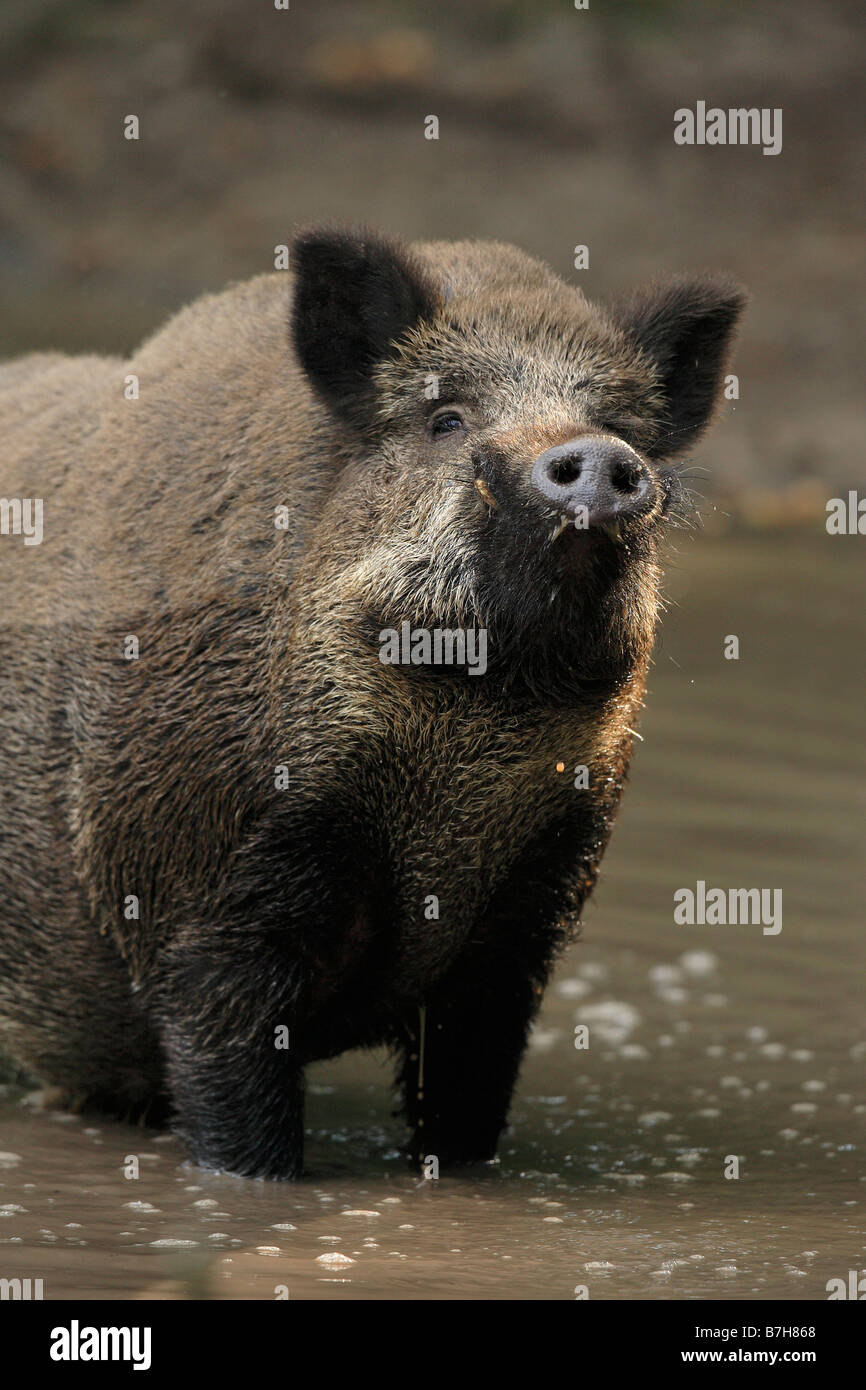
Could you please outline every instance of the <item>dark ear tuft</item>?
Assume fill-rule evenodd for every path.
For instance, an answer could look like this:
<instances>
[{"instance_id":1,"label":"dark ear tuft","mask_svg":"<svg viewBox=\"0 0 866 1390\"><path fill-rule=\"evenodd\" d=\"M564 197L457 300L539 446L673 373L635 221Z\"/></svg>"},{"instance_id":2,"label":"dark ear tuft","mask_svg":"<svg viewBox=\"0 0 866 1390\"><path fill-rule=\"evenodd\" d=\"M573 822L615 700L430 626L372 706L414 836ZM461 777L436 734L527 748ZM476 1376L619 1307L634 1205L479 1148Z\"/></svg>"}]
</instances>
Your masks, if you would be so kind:
<instances>
[{"instance_id":1,"label":"dark ear tuft","mask_svg":"<svg viewBox=\"0 0 866 1390\"><path fill-rule=\"evenodd\" d=\"M295 281L291 328L296 353L312 384L334 410L358 420L368 400L373 368L388 355L396 340L420 319L432 316L439 304L438 295L424 271L407 250L398 243L364 230L314 228L300 233L293 242L292 259Z\"/></svg>"},{"instance_id":2,"label":"dark ear tuft","mask_svg":"<svg viewBox=\"0 0 866 1390\"><path fill-rule=\"evenodd\" d=\"M682 277L640 291L614 315L617 324L656 363L667 404L665 427L656 444L647 450L650 456L659 459L681 453L697 440L711 417L723 379L735 326L748 298L745 291L729 276Z\"/></svg>"}]
</instances>

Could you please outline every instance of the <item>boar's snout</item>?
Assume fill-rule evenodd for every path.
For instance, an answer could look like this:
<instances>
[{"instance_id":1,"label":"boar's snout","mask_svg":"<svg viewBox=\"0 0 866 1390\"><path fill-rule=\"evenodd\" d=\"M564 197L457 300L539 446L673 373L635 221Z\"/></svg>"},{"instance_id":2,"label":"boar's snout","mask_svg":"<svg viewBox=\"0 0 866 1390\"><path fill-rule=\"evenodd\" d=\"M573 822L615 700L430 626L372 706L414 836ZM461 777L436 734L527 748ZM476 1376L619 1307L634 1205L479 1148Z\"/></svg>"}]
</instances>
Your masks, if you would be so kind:
<instances>
[{"instance_id":1,"label":"boar's snout","mask_svg":"<svg viewBox=\"0 0 866 1390\"><path fill-rule=\"evenodd\" d=\"M620 523L650 511L656 499L656 489L649 470L637 453L622 440L600 435L586 435L548 449L535 460L531 476L532 486L558 511L584 526L603 526Z\"/></svg>"}]
</instances>

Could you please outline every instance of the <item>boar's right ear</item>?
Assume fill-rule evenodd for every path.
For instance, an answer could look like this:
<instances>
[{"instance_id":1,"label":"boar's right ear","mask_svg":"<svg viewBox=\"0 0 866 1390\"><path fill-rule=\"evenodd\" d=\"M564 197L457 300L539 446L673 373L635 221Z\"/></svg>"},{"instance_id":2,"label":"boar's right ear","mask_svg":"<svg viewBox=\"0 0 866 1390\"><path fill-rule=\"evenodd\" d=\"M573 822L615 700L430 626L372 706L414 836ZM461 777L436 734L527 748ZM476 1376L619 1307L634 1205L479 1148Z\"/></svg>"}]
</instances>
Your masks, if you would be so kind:
<instances>
[{"instance_id":1,"label":"boar's right ear","mask_svg":"<svg viewBox=\"0 0 866 1390\"><path fill-rule=\"evenodd\" d=\"M291 257L295 280L291 327L294 345L299 359L313 386L334 410L348 418L363 419L371 390L372 369L389 355L396 340L422 318L432 316L439 304L439 297L420 266L400 244L369 233L313 228L295 237Z\"/></svg>"},{"instance_id":2,"label":"boar's right ear","mask_svg":"<svg viewBox=\"0 0 866 1390\"><path fill-rule=\"evenodd\" d=\"M694 443L706 427L717 401L736 324L748 298L745 291L731 278L720 274L695 277L679 277L639 292L614 314L618 326L654 361L665 400L665 426L655 445L646 450L649 456L660 459L683 452Z\"/></svg>"}]
</instances>

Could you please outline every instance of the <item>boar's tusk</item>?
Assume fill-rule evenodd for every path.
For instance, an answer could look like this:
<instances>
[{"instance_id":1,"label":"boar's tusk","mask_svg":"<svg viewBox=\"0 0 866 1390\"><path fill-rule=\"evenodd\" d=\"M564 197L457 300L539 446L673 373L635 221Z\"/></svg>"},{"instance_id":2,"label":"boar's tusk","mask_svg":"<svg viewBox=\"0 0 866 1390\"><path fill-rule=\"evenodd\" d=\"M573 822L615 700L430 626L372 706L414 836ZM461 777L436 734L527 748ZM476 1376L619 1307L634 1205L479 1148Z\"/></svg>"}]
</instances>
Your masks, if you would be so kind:
<instances>
[{"instance_id":1,"label":"boar's tusk","mask_svg":"<svg viewBox=\"0 0 866 1390\"><path fill-rule=\"evenodd\" d=\"M476 478L474 482L474 486L481 497L491 508L499 510L499 504L492 495L484 481L480 478Z\"/></svg>"}]
</instances>

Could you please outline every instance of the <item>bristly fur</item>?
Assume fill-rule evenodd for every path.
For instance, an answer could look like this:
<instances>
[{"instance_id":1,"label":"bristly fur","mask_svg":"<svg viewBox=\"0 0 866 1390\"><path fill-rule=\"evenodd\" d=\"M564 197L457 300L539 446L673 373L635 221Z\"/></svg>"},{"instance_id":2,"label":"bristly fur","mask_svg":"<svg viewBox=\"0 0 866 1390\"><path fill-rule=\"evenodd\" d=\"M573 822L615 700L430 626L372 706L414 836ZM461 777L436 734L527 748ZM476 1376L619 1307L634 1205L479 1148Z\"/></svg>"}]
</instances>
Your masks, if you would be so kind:
<instances>
[{"instance_id":1,"label":"bristly fur","mask_svg":"<svg viewBox=\"0 0 866 1390\"><path fill-rule=\"evenodd\" d=\"M128 360L37 355L0 370L3 496L44 498L46 535L40 547L1 546L0 754L5 782L0 819L0 1043L21 1068L77 1098L124 1112L165 1104L199 1163L247 1175L298 1176L303 1154L303 1067L311 1060L383 1041L396 1051L414 1152L457 1163L494 1154L529 1029L553 962L591 891L622 793L659 609L660 541L684 501L672 458L695 441L714 408L741 295L728 281L704 277L654 288L625 308L603 311L515 247L475 242L400 245L373 233L324 228L298 235L292 275L267 275L187 307ZM545 449L595 431L622 438L646 460L652 504L616 539L554 535L558 514L531 486L532 461ZM401 626L487 629L488 673L382 664L379 632ZM431 412L450 405L461 412L462 428L444 443L430 432ZM419 1008L427 1014L423 1099L418 1096ZM123 399L126 375L139 377L140 399ZM574 766L589 768L589 789L574 787Z\"/></svg>"}]
</instances>

